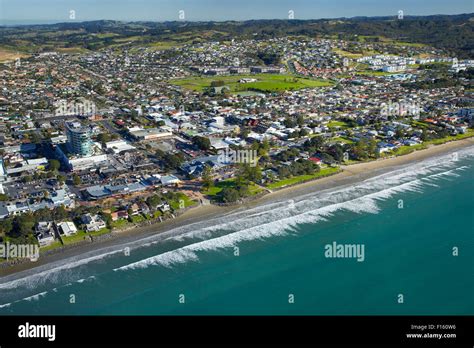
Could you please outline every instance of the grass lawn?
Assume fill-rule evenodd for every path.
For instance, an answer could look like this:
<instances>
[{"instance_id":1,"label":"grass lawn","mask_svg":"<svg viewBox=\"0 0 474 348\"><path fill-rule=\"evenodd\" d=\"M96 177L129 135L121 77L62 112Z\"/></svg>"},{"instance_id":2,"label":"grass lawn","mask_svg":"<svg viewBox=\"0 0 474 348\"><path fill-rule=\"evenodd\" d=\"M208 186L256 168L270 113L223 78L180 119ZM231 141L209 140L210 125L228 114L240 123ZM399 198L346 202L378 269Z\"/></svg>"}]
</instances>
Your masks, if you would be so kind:
<instances>
[{"instance_id":1,"label":"grass lawn","mask_svg":"<svg viewBox=\"0 0 474 348\"><path fill-rule=\"evenodd\" d=\"M13 61L17 59L18 58L24 58L28 57L28 55L24 53L11 49L0 47L0 62L4 62Z\"/></svg>"},{"instance_id":2,"label":"grass lawn","mask_svg":"<svg viewBox=\"0 0 474 348\"><path fill-rule=\"evenodd\" d=\"M459 134L455 136L450 136L443 138L430 140L418 145L410 146L402 146L393 152L391 153L396 156L401 156L413 152L417 150L421 150L426 148L430 145L440 145L452 141L460 140L472 137L474 137L474 130L470 129L464 134Z\"/></svg>"},{"instance_id":3,"label":"grass lawn","mask_svg":"<svg viewBox=\"0 0 474 348\"><path fill-rule=\"evenodd\" d=\"M472 129L468 129L465 134L460 134L453 136L449 136L444 138L431 140L424 143L426 144L430 144L437 145L445 143L451 141L460 140L472 137L474 136L474 130Z\"/></svg>"},{"instance_id":4,"label":"grass lawn","mask_svg":"<svg viewBox=\"0 0 474 348\"><path fill-rule=\"evenodd\" d=\"M82 54L90 52L90 51L84 48L80 47L65 47L61 48L59 47L54 49L57 51L63 53L78 54Z\"/></svg>"},{"instance_id":5,"label":"grass lawn","mask_svg":"<svg viewBox=\"0 0 474 348\"><path fill-rule=\"evenodd\" d=\"M40 248L40 252L44 252L58 248L62 246L61 242L58 239L51 244L47 246L41 247Z\"/></svg>"},{"instance_id":6,"label":"grass lawn","mask_svg":"<svg viewBox=\"0 0 474 348\"><path fill-rule=\"evenodd\" d=\"M157 41L159 42L155 42L145 45L148 47L152 49L153 50L167 50L176 47L181 46L181 44L177 42L173 41Z\"/></svg>"},{"instance_id":7,"label":"grass lawn","mask_svg":"<svg viewBox=\"0 0 474 348\"><path fill-rule=\"evenodd\" d=\"M427 45L426 44L418 43L413 43L397 41L393 39L387 37L381 36L372 36L360 35L358 36L358 40L359 42L363 42L370 41L365 39L377 38L379 39L378 43L385 44L389 44L399 46L422 47L426 47Z\"/></svg>"},{"instance_id":8,"label":"grass lawn","mask_svg":"<svg viewBox=\"0 0 474 348\"><path fill-rule=\"evenodd\" d=\"M125 226L129 223L127 219L118 219L120 220L113 221L111 224L114 229L116 228L120 228Z\"/></svg>"},{"instance_id":9,"label":"grass lawn","mask_svg":"<svg viewBox=\"0 0 474 348\"><path fill-rule=\"evenodd\" d=\"M132 223L139 223L145 221L146 219L143 215L139 214L140 215L136 215L131 217Z\"/></svg>"},{"instance_id":10,"label":"grass lawn","mask_svg":"<svg viewBox=\"0 0 474 348\"><path fill-rule=\"evenodd\" d=\"M364 50L363 53L354 53L340 49L333 49L333 52L343 57L354 59L360 58L366 56L370 56L375 55L380 53L376 51L374 51Z\"/></svg>"},{"instance_id":11,"label":"grass lawn","mask_svg":"<svg viewBox=\"0 0 474 348\"><path fill-rule=\"evenodd\" d=\"M345 57L353 59L361 58L363 55L359 53L353 53L340 49L333 49L333 52L343 57Z\"/></svg>"},{"instance_id":12,"label":"grass lawn","mask_svg":"<svg viewBox=\"0 0 474 348\"><path fill-rule=\"evenodd\" d=\"M64 245L67 245L77 243L87 239L89 235L94 236L92 237L99 236L105 234L110 233L110 229L104 228L100 230L99 231L87 233L87 232L80 230L75 234L71 236L65 237L64 235L62 238Z\"/></svg>"},{"instance_id":13,"label":"grass lawn","mask_svg":"<svg viewBox=\"0 0 474 348\"><path fill-rule=\"evenodd\" d=\"M331 137L331 142L335 142L347 144L352 144L355 142L353 141L352 140L345 137L333 137L332 139Z\"/></svg>"},{"instance_id":14,"label":"grass lawn","mask_svg":"<svg viewBox=\"0 0 474 348\"><path fill-rule=\"evenodd\" d=\"M171 83L184 88L200 92L211 86L211 82L216 81L224 81L225 85L229 87L232 92L237 92L253 90L264 92L274 92L292 90L297 90L306 88L310 88L331 86L333 83L327 80L317 79L302 78L291 75L265 74L257 74L253 75L216 76L208 77L193 77L182 79L178 79L171 81ZM240 84L238 81L243 78L250 78L257 79L257 82L247 83Z\"/></svg>"},{"instance_id":15,"label":"grass lawn","mask_svg":"<svg viewBox=\"0 0 474 348\"><path fill-rule=\"evenodd\" d=\"M349 126L346 122L333 120L333 121L328 122L327 126L330 128L335 129L346 129L350 128Z\"/></svg>"},{"instance_id":16,"label":"grass lawn","mask_svg":"<svg viewBox=\"0 0 474 348\"><path fill-rule=\"evenodd\" d=\"M318 173L309 175L305 175L297 176L286 179L281 180L267 185L267 188L271 189L275 189L300 183L323 177L334 174L340 171L341 169L337 167L329 167L321 169Z\"/></svg>"},{"instance_id":17,"label":"grass lawn","mask_svg":"<svg viewBox=\"0 0 474 348\"><path fill-rule=\"evenodd\" d=\"M423 129L428 127L428 124L427 123L414 120L410 122L413 127L421 128Z\"/></svg>"},{"instance_id":18,"label":"grass lawn","mask_svg":"<svg viewBox=\"0 0 474 348\"><path fill-rule=\"evenodd\" d=\"M412 146L402 146L397 149L390 154L397 156L401 156L414 152L414 151L423 149L427 148L428 145L425 143L421 144L420 144Z\"/></svg>"},{"instance_id":19,"label":"grass lawn","mask_svg":"<svg viewBox=\"0 0 474 348\"><path fill-rule=\"evenodd\" d=\"M169 203L171 207L175 210L179 210L180 208L180 201L181 199L184 203L184 208L195 205L198 203L182 193L178 193L179 197L179 199L178 200L174 200Z\"/></svg>"},{"instance_id":20,"label":"grass lawn","mask_svg":"<svg viewBox=\"0 0 474 348\"><path fill-rule=\"evenodd\" d=\"M386 76L394 74L394 73L385 72L381 71L366 70L364 71L357 71L356 74L358 75L375 76Z\"/></svg>"},{"instance_id":21,"label":"grass lawn","mask_svg":"<svg viewBox=\"0 0 474 348\"><path fill-rule=\"evenodd\" d=\"M106 38L110 38L114 37L119 36L119 34L113 33L100 33L92 35L98 38L104 39Z\"/></svg>"},{"instance_id":22,"label":"grass lawn","mask_svg":"<svg viewBox=\"0 0 474 348\"><path fill-rule=\"evenodd\" d=\"M392 43L395 45L400 46L417 47L419 48L423 47L427 47L427 45L425 44L419 43L401 42L396 41Z\"/></svg>"},{"instance_id":23,"label":"grass lawn","mask_svg":"<svg viewBox=\"0 0 474 348\"><path fill-rule=\"evenodd\" d=\"M228 179L230 180L221 181L217 183L217 184L206 191L202 192L206 195L210 196L214 198L226 187L231 188L235 188L236 184L234 179ZM257 185L253 183L249 186L249 194L250 196L255 195L261 192L262 188Z\"/></svg>"},{"instance_id":24,"label":"grass lawn","mask_svg":"<svg viewBox=\"0 0 474 348\"><path fill-rule=\"evenodd\" d=\"M63 241L64 245L73 244L81 241L87 238L87 233L83 231L79 230L76 234L69 236L63 236L61 237Z\"/></svg>"}]
</instances>

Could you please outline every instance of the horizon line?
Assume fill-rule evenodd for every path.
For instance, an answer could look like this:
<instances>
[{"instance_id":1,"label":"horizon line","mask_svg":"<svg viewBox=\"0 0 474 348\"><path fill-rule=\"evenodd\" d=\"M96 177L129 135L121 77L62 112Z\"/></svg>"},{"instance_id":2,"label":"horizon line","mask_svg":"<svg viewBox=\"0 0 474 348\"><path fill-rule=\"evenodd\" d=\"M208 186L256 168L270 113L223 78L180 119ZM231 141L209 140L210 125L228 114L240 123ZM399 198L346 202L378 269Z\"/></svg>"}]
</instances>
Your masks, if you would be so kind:
<instances>
[{"instance_id":1,"label":"horizon line","mask_svg":"<svg viewBox=\"0 0 474 348\"><path fill-rule=\"evenodd\" d=\"M295 21L299 22L310 21L339 20L343 19L347 20L360 19L392 18L396 19L398 15L379 15L375 16L364 16L342 17L332 17L310 18L300 19L296 18L292 19L286 18L260 18L238 19L224 19L220 20L208 19L209 20L204 19L194 20L190 19L182 20L178 19L168 20L126 19L108 19L104 18L100 19L84 19L78 20L56 19L0 19L0 27L5 26L17 26L40 25L68 24L72 23L81 24L79 23L94 22L109 21L125 23L196 23L214 23L237 22L260 21ZM449 14L444 14L440 13L436 14L418 15L404 15L404 18L429 17L443 16L450 17L465 15L474 15L474 12L463 12L465 13ZM14 22L10 24L6 24L5 22Z\"/></svg>"}]
</instances>

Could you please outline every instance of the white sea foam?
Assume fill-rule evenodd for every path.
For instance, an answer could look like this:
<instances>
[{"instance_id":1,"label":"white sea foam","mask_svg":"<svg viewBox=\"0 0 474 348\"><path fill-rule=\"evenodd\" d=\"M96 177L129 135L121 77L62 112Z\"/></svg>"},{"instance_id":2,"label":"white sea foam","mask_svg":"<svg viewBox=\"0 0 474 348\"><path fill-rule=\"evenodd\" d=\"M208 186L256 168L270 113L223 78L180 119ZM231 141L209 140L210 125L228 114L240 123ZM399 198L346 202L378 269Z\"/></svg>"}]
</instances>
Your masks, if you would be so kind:
<instances>
[{"instance_id":1,"label":"white sea foam","mask_svg":"<svg viewBox=\"0 0 474 348\"><path fill-rule=\"evenodd\" d=\"M18 287L23 287L32 289L48 281L54 281L61 277L61 271L69 270L88 263L94 261L102 260L103 259L114 254L121 252L120 250L114 251L98 255L82 259L80 259L80 256L73 260L69 260L69 262L47 270L37 273L31 275L27 277L17 279L4 283L0 284L0 290L14 289Z\"/></svg>"},{"instance_id":2,"label":"white sea foam","mask_svg":"<svg viewBox=\"0 0 474 348\"><path fill-rule=\"evenodd\" d=\"M49 292L45 291L28 297L26 297L21 300L30 302L33 301L37 301L42 297L47 296L45 295Z\"/></svg>"},{"instance_id":3,"label":"white sea foam","mask_svg":"<svg viewBox=\"0 0 474 348\"><path fill-rule=\"evenodd\" d=\"M349 200L331 204L310 211L298 212L293 211L292 215L286 214L289 212L282 212L278 219L272 210L271 218L266 217L266 221L263 224L260 218L257 225L215 238L203 240L183 247L114 269L114 271L123 271L146 268L150 266L159 265L167 267L177 264L200 260L196 252L209 251L213 251L225 248L233 247L244 241L261 240L272 237L279 236L283 236L289 233L294 233L298 231L298 226L307 223L315 223L326 220L335 213L340 210L350 211L358 214L365 213L377 214L379 210L376 201L389 198L398 193L405 192L420 192L420 188L422 184L420 180L415 180L389 188ZM237 226L247 225L249 221L238 221ZM193 233L193 237L199 235L198 233ZM237 224L234 220L233 225Z\"/></svg>"},{"instance_id":4,"label":"white sea foam","mask_svg":"<svg viewBox=\"0 0 474 348\"><path fill-rule=\"evenodd\" d=\"M89 276L89 277L77 280L76 282L79 283L84 283L85 281L94 280L97 278L94 276Z\"/></svg>"},{"instance_id":5,"label":"white sea foam","mask_svg":"<svg viewBox=\"0 0 474 348\"><path fill-rule=\"evenodd\" d=\"M142 268L154 265L169 267L181 263L199 260L197 252L215 250L234 246L243 241L268 238L296 232L301 223L315 223L326 220L340 210L345 210L357 213L378 213L379 209L377 202L382 201L404 192L422 192L424 186L437 186L436 181L457 177L456 171L467 170L469 166L457 167L458 162L451 159L453 155L445 155L440 157L419 162L363 181L357 184L303 195L291 201L274 202L244 210L239 210L211 220L193 223L162 233L118 246L111 253L108 249L97 255L83 259L63 260L64 264L59 265L29 276L0 284L0 290L13 289L22 286L33 288L46 281L60 280L61 271L75 268L88 263L98 261L110 255L121 253L125 246L132 248L149 247L163 241L187 242L191 244L114 269L115 271ZM457 156L459 160L474 156L474 147L458 151Z\"/></svg>"}]
</instances>

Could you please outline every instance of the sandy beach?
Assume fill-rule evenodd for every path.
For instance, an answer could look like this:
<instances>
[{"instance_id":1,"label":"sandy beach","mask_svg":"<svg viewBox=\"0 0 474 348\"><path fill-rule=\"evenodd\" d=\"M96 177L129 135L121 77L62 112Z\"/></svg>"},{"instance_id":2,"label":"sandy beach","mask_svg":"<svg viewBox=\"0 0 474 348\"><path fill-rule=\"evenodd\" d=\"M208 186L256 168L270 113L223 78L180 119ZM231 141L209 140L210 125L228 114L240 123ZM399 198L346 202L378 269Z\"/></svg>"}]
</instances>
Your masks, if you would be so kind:
<instances>
[{"instance_id":1,"label":"sandy beach","mask_svg":"<svg viewBox=\"0 0 474 348\"><path fill-rule=\"evenodd\" d=\"M162 223L133 229L122 232L113 232L113 238L88 244L82 244L41 257L36 263L27 262L0 269L0 276L9 278L13 277L18 278L22 276L23 271L39 269L54 263L85 254L90 255L95 252L99 253L106 250L119 250L128 243L136 241L146 237L164 233L175 228L198 222L208 220L234 211L243 210L260 205L268 204L273 202L294 199L301 195L355 183L377 176L403 166L425 160L429 158L451 153L464 148L474 146L474 137L430 147L426 149L417 151L403 156L350 165L342 167L343 171L335 175L275 191L255 200L243 205L228 207L223 207L212 205L203 205L189 210L175 219L166 221ZM7 280L0 277L0 281Z\"/></svg>"}]
</instances>

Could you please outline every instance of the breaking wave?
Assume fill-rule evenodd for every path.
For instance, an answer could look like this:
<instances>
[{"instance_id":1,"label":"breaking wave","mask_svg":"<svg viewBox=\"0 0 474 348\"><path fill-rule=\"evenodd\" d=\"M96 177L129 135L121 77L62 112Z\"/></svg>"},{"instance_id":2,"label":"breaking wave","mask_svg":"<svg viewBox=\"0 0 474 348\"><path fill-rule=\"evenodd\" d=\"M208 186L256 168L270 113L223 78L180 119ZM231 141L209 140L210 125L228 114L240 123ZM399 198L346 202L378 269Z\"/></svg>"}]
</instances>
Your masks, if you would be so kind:
<instances>
[{"instance_id":1,"label":"breaking wave","mask_svg":"<svg viewBox=\"0 0 474 348\"><path fill-rule=\"evenodd\" d=\"M440 182L458 177L461 171L467 170L470 166L461 166L452 159L452 154L439 157L412 164L371 178L359 183L302 195L293 199L277 201L263 205L235 211L213 219L193 223L138 240L94 251L84 255L59 261L49 265L42 266L34 272L20 278L4 277L0 287L0 292L7 290L14 291L20 287L32 290L48 282L72 285L71 281L81 284L88 279L97 279L89 273L82 277L77 273L71 271L81 266L121 254L126 246L132 249L165 245L166 242L173 243L173 250L165 251L159 254L120 266L124 258L119 259L118 266L113 271L125 271L145 268L152 266L172 267L177 264L199 261L199 252L212 251L236 246L241 242L275 237L298 233L299 225L326 221L339 211L348 211L358 214L377 214L380 208L378 203L405 192L421 193L425 187L437 187ZM469 148L458 152L458 160L474 156L474 148ZM11 305L6 303L0 309Z\"/></svg>"},{"instance_id":2,"label":"breaking wave","mask_svg":"<svg viewBox=\"0 0 474 348\"><path fill-rule=\"evenodd\" d=\"M283 236L289 233L296 233L298 225L326 221L338 211L343 210L359 214L364 213L377 214L379 209L377 202L391 198L395 195L406 192L422 193L423 186L438 186L432 182L442 178L459 177L457 171L467 169L467 166L447 170L433 174L429 174L452 165L452 163L434 161L408 171L405 169L385 174L365 181L357 185L327 192L306 195L297 202L292 200L275 205L258 207L242 218L238 219L239 213L227 215L225 222L217 223L197 231L169 238L178 241L198 238L203 240L114 269L114 271L123 271L146 268L150 266L160 265L166 267L170 267L176 264L199 260L197 252L206 251L213 251L225 248L234 247L241 242L268 238L276 236ZM233 232L210 239L216 232L234 230Z\"/></svg>"}]
</instances>

